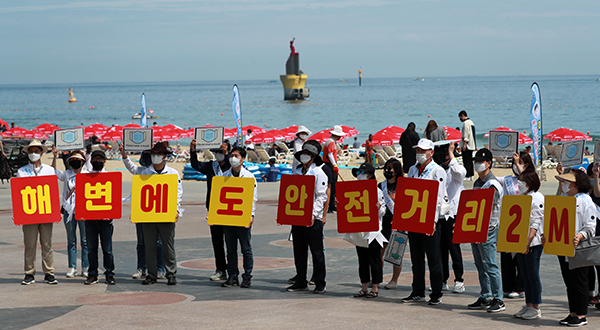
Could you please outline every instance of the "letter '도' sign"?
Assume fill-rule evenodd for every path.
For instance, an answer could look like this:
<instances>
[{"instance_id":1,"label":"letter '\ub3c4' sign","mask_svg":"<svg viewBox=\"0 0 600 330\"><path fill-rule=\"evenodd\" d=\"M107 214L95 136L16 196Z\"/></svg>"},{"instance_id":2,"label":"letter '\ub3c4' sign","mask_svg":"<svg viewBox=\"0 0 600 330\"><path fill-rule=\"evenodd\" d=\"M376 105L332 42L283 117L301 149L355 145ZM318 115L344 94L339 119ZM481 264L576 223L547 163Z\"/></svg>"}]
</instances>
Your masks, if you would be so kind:
<instances>
[{"instance_id":1,"label":"letter '\ub3c4' sign","mask_svg":"<svg viewBox=\"0 0 600 330\"><path fill-rule=\"evenodd\" d=\"M398 178L397 182L395 206L392 224L392 229L396 230L427 234L433 234L435 227L435 218L439 185L439 181L433 180L410 178Z\"/></svg>"},{"instance_id":2,"label":"letter '\ub3c4' sign","mask_svg":"<svg viewBox=\"0 0 600 330\"><path fill-rule=\"evenodd\" d=\"M98 220L121 219L121 203L122 181L122 176L121 172L111 172L109 173L80 173L76 175L76 179L75 198L76 202L75 207L75 220Z\"/></svg>"},{"instance_id":3,"label":"letter '\ub3c4' sign","mask_svg":"<svg viewBox=\"0 0 600 330\"><path fill-rule=\"evenodd\" d=\"M310 226L312 221L313 205L315 185L315 177L311 175L281 175L278 209L277 214L277 223L280 225Z\"/></svg>"},{"instance_id":4,"label":"letter '\ub3c4' sign","mask_svg":"<svg viewBox=\"0 0 600 330\"><path fill-rule=\"evenodd\" d=\"M227 177L217 176L213 178L211 191L210 206L208 220L208 225L219 225L249 227L251 220L255 180L251 178L235 177Z\"/></svg>"},{"instance_id":5,"label":"letter '\ub3c4' sign","mask_svg":"<svg viewBox=\"0 0 600 330\"><path fill-rule=\"evenodd\" d=\"M58 180L54 174L50 176L41 176L33 177L13 178L10 180L12 205L13 211L13 218L15 225L22 225L60 222L62 215L59 195Z\"/></svg>"},{"instance_id":6,"label":"letter '\ub3c4' sign","mask_svg":"<svg viewBox=\"0 0 600 330\"><path fill-rule=\"evenodd\" d=\"M167 174L165 175L133 175L132 186L131 213L131 221L135 223L176 222L178 213L177 206L178 182L178 176L174 174Z\"/></svg>"},{"instance_id":7,"label":"letter '\ub3c4' sign","mask_svg":"<svg viewBox=\"0 0 600 330\"><path fill-rule=\"evenodd\" d=\"M532 199L531 195L504 195L502 201L502 206L500 218L497 246L497 251L501 252L524 253L526 252L529 233Z\"/></svg>"},{"instance_id":8,"label":"letter '\ub3c4' sign","mask_svg":"<svg viewBox=\"0 0 600 330\"><path fill-rule=\"evenodd\" d=\"M575 234L576 208L576 198L569 196L545 196L544 229L544 234L546 241L544 248L544 253L553 255L573 257L575 252L573 241Z\"/></svg>"},{"instance_id":9,"label":"letter '\ub3c4' sign","mask_svg":"<svg viewBox=\"0 0 600 330\"><path fill-rule=\"evenodd\" d=\"M350 181L338 182L336 185L336 197L339 202L337 207L338 233L351 233L377 231L379 230L379 215L377 205L378 201L377 184L376 180L360 180L358 181Z\"/></svg>"},{"instance_id":10,"label":"letter '\ub3c4' sign","mask_svg":"<svg viewBox=\"0 0 600 330\"><path fill-rule=\"evenodd\" d=\"M493 200L495 191L493 187L488 189L463 190L460 197L454 229L453 244L465 243L481 243L487 241L488 231L493 205Z\"/></svg>"}]
</instances>

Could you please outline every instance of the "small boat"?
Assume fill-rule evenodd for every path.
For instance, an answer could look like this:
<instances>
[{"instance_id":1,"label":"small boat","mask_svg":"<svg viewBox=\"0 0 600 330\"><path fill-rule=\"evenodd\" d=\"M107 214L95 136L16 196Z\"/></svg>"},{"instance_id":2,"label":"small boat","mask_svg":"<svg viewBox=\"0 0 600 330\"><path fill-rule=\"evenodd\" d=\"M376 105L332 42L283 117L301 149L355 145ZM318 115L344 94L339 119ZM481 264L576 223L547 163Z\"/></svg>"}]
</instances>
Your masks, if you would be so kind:
<instances>
[{"instance_id":1,"label":"small boat","mask_svg":"<svg viewBox=\"0 0 600 330\"><path fill-rule=\"evenodd\" d=\"M137 113L132 116L132 119L141 119L141 113ZM161 117L158 116L148 115L147 113L146 118L149 119L156 119Z\"/></svg>"},{"instance_id":2,"label":"small boat","mask_svg":"<svg viewBox=\"0 0 600 330\"><path fill-rule=\"evenodd\" d=\"M77 101L72 90L72 88L68 88L69 93L69 97L68 101L69 103L73 103Z\"/></svg>"},{"instance_id":3,"label":"small boat","mask_svg":"<svg viewBox=\"0 0 600 330\"><path fill-rule=\"evenodd\" d=\"M412 80L416 81L423 81L426 79L419 77L417 77Z\"/></svg>"}]
</instances>

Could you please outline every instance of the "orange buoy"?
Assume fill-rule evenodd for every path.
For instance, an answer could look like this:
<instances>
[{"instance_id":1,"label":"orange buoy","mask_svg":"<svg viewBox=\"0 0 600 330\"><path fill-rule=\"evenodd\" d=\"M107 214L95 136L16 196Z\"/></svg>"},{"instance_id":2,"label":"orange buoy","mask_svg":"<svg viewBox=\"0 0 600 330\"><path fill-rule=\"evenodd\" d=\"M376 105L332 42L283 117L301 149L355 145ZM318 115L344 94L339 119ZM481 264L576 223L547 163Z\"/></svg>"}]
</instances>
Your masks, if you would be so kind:
<instances>
[{"instance_id":1,"label":"orange buoy","mask_svg":"<svg viewBox=\"0 0 600 330\"><path fill-rule=\"evenodd\" d=\"M428 115L428 118L431 118L431 115Z\"/></svg>"},{"instance_id":2,"label":"orange buoy","mask_svg":"<svg viewBox=\"0 0 600 330\"><path fill-rule=\"evenodd\" d=\"M225 113L221 113L221 116L225 115L223 114Z\"/></svg>"},{"instance_id":3,"label":"orange buoy","mask_svg":"<svg viewBox=\"0 0 600 330\"><path fill-rule=\"evenodd\" d=\"M90 106L90 109L94 109L94 106Z\"/></svg>"}]
</instances>

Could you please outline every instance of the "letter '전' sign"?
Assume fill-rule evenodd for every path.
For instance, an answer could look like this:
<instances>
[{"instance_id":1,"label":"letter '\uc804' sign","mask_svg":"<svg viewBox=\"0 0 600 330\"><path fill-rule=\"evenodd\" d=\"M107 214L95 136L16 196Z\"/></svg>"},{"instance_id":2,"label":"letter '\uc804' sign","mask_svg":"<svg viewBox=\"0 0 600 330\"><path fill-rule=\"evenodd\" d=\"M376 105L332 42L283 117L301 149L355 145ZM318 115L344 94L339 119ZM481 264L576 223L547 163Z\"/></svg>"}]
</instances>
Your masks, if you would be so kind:
<instances>
[{"instance_id":1,"label":"letter '\uc804' sign","mask_svg":"<svg viewBox=\"0 0 600 330\"><path fill-rule=\"evenodd\" d=\"M227 177L218 176L213 177L210 200L210 206L208 220L208 225L219 225L249 227L251 220L255 180L251 178L235 177Z\"/></svg>"},{"instance_id":2,"label":"letter '\uc804' sign","mask_svg":"<svg viewBox=\"0 0 600 330\"><path fill-rule=\"evenodd\" d=\"M177 206L178 184L178 176L173 174L168 174L164 175L134 175L132 182L131 217L131 222L136 223L176 222L178 213Z\"/></svg>"},{"instance_id":3,"label":"letter '\uc804' sign","mask_svg":"<svg viewBox=\"0 0 600 330\"><path fill-rule=\"evenodd\" d=\"M13 218L15 225L22 225L60 222L62 216L61 209L57 176L52 175L50 176L43 176L16 178L10 179L12 204L13 212Z\"/></svg>"},{"instance_id":4,"label":"letter '\uc804' sign","mask_svg":"<svg viewBox=\"0 0 600 330\"><path fill-rule=\"evenodd\" d=\"M575 235L576 207L576 198L569 196L545 196L544 229L544 234L546 241L544 248L544 253L553 255L573 257L575 252L573 244L573 239Z\"/></svg>"},{"instance_id":5,"label":"letter '\uc804' sign","mask_svg":"<svg viewBox=\"0 0 600 330\"><path fill-rule=\"evenodd\" d=\"M463 190L460 197L454 229L453 243L457 244L462 243L481 243L487 241L488 229L492 211L494 195L495 191L493 187L485 189Z\"/></svg>"},{"instance_id":6,"label":"letter '\uc804' sign","mask_svg":"<svg viewBox=\"0 0 600 330\"><path fill-rule=\"evenodd\" d=\"M397 183L394 213L392 224L392 229L396 230L427 234L433 234L435 227L435 216L436 212L439 182L435 180L408 178L398 178Z\"/></svg>"},{"instance_id":7,"label":"letter '\uc804' sign","mask_svg":"<svg viewBox=\"0 0 600 330\"><path fill-rule=\"evenodd\" d=\"M336 185L336 197L338 201L337 208L338 233L350 233L379 231L379 215L377 206L378 200L377 184L376 180L360 180L358 181L350 181L338 182Z\"/></svg>"},{"instance_id":8,"label":"letter '\uc804' sign","mask_svg":"<svg viewBox=\"0 0 600 330\"><path fill-rule=\"evenodd\" d=\"M75 200L75 220L86 220L121 219L121 203L122 181L122 176L121 172L111 172L109 173L80 173L76 175Z\"/></svg>"},{"instance_id":9,"label":"letter '\uc804' sign","mask_svg":"<svg viewBox=\"0 0 600 330\"><path fill-rule=\"evenodd\" d=\"M277 214L277 223L280 225L310 226L312 221L313 206L315 185L315 177L311 175L281 175L278 209Z\"/></svg>"},{"instance_id":10,"label":"letter '\uc804' sign","mask_svg":"<svg viewBox=\"0 0 600 330\"><path fill-rule=\"evenodd\" d=\"M505 195L502 200L502 206L500 218L497 246L497 251L502 252L525 253L527 249L527 244L530 228L531 207L532 199L531 195Z\"/></svg>"}]
</instances>

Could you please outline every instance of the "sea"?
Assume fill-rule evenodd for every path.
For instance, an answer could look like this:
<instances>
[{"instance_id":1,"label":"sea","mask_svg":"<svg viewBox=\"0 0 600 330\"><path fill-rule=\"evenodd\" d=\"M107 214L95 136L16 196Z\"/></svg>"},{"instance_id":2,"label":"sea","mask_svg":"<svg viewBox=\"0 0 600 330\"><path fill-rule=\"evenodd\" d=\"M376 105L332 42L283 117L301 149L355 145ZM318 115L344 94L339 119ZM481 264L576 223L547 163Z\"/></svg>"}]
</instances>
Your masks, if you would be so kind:
<instances>
[{"instance_id":1,"label":"sea","mask_svg":"<svg viewBox=\"0 0 600 330\"><path fill-rule=\"evenodd\" d=\"M306 87L310 89L310 99L291 103L283 100L283 88L280 80L160 82L132 83L96 83L0 85L0 119L28 130L47 122L63 128L100 123L105 125L139 123L139 119L133 121L132 116L140 111L141 94L145 93L147 106L159 118L148 120L149 124L156 121L158 125L171 124L189 128L208 124L233 128L235 124L231 103L234 83L239 86L242 108L242 124L259 126L266 129L283 128L292 125L304 125L314 132L339 124L354 127L359 131L358 138L364 141L368 136L390 125L406 127L409 122L414 122L421 133L431 118L440 126L461 127L457 112L464 109L476 125L478 144L488 143L482 139L484 133L501 125L530 134L529 115L532 96L531 86L535 81L541 87L543 134L561 127L574 129L595 137L600 137L600 83L595 75L574 75L570 76L512 76L486 77L474 76L452 77L363 78L360 87L358 79L308 79ZM78 102L68 103L68 88L72 88ZM188 138L180 143L190 143Z\"/></svg>"}]
</instances>

